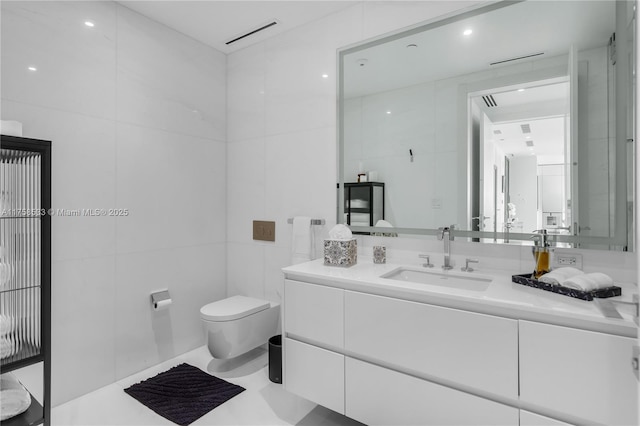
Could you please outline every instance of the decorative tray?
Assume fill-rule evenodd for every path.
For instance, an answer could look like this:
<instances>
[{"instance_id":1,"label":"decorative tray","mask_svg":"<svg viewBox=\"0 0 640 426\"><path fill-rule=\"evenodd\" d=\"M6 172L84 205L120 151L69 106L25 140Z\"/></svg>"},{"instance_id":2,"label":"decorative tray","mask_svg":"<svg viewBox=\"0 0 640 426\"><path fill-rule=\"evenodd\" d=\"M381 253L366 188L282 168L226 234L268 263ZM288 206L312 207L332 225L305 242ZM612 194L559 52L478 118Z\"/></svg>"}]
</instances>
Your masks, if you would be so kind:
<instances>
[{"instance_id":1,"label":"decorative tray","mask_svg":"<svg viewBox=\"0 0 640 426\"><path fill-rule=\"evenodd\" d=\"M512 281L516 283L567 296L587 301L591 301L595 298L606 298L619 296L623 293L620 287L614 286L592 291L584 291L553 284L542 282L532 278L532 274L524 274L512 275Z\"/></svg>"}]
</instances>

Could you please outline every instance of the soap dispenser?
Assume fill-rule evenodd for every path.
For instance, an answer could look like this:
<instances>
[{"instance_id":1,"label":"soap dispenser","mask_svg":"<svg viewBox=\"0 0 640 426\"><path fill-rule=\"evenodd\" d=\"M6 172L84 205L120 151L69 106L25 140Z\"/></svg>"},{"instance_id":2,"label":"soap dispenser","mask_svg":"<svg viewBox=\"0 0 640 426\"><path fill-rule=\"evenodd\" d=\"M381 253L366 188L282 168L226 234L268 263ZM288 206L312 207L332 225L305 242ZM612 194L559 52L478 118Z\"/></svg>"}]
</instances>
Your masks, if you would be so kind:
<instances>
[{"instance_id":1,"label":"soap dispenser","mask_svg":"<svg viewBox=\"0 0 640 426\"><path fill-rule=\"evenodd\" d=\"M550 246L546 229L532 231L538 233L539 233L538 238L533 248L533 253L535 261L535 268L533 276L536 279L550 271Z\"/></svg>"}]
</instances>

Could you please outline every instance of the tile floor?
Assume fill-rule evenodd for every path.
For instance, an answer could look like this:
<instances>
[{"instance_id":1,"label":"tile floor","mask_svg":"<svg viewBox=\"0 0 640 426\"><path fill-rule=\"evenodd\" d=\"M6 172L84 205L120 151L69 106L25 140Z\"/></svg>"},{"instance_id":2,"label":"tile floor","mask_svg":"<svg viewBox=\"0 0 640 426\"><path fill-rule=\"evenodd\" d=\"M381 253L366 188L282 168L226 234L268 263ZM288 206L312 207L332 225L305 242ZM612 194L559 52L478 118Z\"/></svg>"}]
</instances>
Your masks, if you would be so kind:
<instances>
[{"instance_id":1,"label":"tile floor","mask_svg":"<svg viewBox=\"0 0 640 426\"><path fill-rule=\"evenodd\" d=\"M273 383L268 379L268 355L266 349L261 347L233 361L221 361L212 359L206 347L204 346L145 370L52 409L52 425L57 426L110 426L175 425L149 409L125 393L124 389L181 363L188 363L221 378L245 388L244 392L224 403L194 422L192 426L213 425L285 425L322 426L358 426L362 424L282 390L282 385Z\"/></svg>"}]
</instances>

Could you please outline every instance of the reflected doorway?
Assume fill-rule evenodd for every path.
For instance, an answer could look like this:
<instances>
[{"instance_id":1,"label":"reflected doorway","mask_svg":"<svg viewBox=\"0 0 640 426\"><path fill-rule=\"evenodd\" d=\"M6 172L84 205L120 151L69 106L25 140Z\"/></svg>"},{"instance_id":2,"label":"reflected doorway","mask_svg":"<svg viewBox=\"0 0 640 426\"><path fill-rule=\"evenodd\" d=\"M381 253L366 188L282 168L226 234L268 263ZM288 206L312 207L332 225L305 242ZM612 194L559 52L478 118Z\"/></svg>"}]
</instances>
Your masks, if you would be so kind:
<instances>
[{"instance_id":1,"label":"reflected doorway","mask_svg":"<svg viewBox=\"0 0 640 426\"><path fill-rule=\"evenodd\" d=\"M473 199L472 211L478 211L471 224L473 230L507 233L505 242L509 242L508 233L529 233L539 229L545 229L551 234L571 234L572 215L571 208L571 152L569 90L569 81L549 81L531 82L525 85L499 88L469 95L471 114L480 125L473 142L478 144L478 167L480 196Z\"/></svg>"}]
</instances>

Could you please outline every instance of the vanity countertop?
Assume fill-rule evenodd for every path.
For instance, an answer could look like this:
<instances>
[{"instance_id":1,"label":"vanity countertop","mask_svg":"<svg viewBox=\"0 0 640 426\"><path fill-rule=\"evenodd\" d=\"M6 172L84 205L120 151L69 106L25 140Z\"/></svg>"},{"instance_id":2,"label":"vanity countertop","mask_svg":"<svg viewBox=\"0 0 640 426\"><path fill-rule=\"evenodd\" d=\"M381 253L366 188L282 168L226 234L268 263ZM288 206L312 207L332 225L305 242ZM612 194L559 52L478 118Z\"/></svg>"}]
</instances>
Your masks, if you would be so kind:
<instances>
[{"instance_id":1,"label":"vanity countertop","mask_svg":"<svg viewBox=\"0 0 640 426\"><path fill-rule=\"evenodd\" d=\"M283 268L286 279L296 280L350 290L430 304L515 319L528 320L629 337L636 337L637 329L633 319L631 306L616 305L623 319L609 318L604 315L596 303L573 298L514 283L511 280L512 273L502 270L484 269L480 267L468 274L493 278L487 289L483 291L476 291L383 278L380 277L400 267L416 266L396 263L375 264L371 261L358 259L358 264L348 268L325 266L322 259L320 259ZM634 283L615 283L622 288L622 295L604 300L613 301L631 301L633 294L639 291ZM458 270L451 271L452 275L467 274Z\"/></svg>"}]
</instances>

